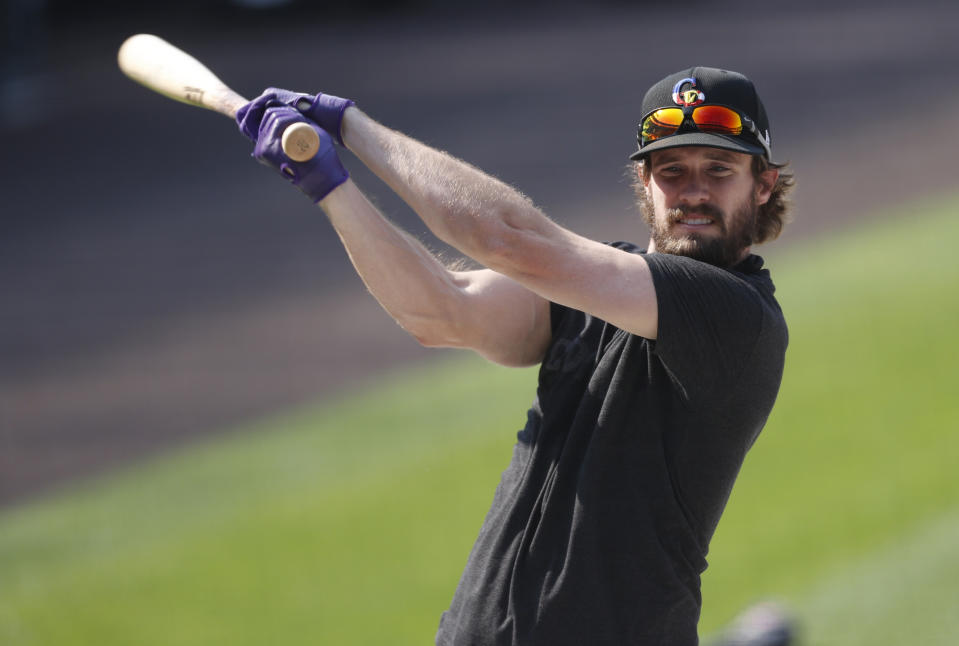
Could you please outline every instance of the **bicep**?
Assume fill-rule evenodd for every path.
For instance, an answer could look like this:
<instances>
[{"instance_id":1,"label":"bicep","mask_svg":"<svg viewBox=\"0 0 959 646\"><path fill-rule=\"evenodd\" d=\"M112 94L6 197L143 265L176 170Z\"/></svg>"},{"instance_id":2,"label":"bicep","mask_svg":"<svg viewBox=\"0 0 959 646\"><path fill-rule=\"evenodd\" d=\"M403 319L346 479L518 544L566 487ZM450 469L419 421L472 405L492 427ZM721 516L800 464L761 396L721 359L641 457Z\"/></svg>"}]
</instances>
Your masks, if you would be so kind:
<instances>
[{"instance_id":1,"label":"bicep","mask_svg":"<svg viewBox=\"0 0 959 646\"><path fill-rule=\"evenodd\" d=\"M550 306L548 301L509 277L488 269L453 273L458 288L460 302L453 313L456 345L470 348L491 361L508 366L525 366L540 363L550 340Z\"/></svg>"},{"instance_id":2,"label":"bicep","mask_svg":"<svg viewBox=\"0 0 959 646\"><path fill-rule=\"evenodd\" d=\"M643 256L585 238L551 223L540 231L523 233L513 248L522 251L514 256L502 258L502 271L544 298L587 313L635 335L655 340L658 330L658 316L656 292L651 271Z\"/></svg>"}]
</instances>

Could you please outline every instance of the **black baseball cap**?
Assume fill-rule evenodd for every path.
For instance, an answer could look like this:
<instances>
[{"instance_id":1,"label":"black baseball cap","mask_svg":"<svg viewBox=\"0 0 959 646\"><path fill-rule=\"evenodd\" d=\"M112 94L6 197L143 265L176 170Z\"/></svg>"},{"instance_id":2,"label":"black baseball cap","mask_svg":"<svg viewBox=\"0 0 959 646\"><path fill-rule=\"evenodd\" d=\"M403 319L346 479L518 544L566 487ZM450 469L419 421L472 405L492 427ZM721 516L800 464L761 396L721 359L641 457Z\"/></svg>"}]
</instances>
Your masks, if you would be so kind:
<instances>
[{"instance_id":1,"label":"black baseball cap","mask_svg":"<svg viewBox=\"0 0 959 646\"><path fill-rule=\"evenodd\" d=\"M769 143L769 125L765 109L752 82L741 73L708 67L693 67L670 75L655 84L647 91L642 104L643 119L657 109L671 107L691 107L701 105L721 105L731 108L745 117L742 134L736 135L700 131L685 121L675 134L663 136L643 146L641 122L637 136L639 149L629 157L634 160L641 159L652 151L685 146L708 146L770 158Z\"/></svg>"}]
</instances>

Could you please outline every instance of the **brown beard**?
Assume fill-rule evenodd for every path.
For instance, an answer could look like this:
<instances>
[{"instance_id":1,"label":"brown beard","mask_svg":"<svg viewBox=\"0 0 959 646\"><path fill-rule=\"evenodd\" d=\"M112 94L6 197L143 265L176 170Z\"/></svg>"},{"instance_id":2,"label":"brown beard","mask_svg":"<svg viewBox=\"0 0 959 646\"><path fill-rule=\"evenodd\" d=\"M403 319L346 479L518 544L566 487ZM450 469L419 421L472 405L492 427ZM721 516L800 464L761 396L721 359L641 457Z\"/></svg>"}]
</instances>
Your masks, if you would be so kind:
<instances>
[{"instance_id":1,"label":"brown beard","mask_svg":"<svg viewBox=\"0 0 959 646\"><path fill-rule=\"evenodd\" d=\"M643 217L648 226L657 252L686 256L721 267L732 267L740 261L744 250L752 244L756 227L758 211L753 195L730 216L714 205L706 204L693 207L683 206L666 210L666 222L656 222L654 208L641 182L636 189L639 207ZM711 217L720 230L720 236L706 236L690 233L677 237L670 232L670 227L681 219L693 214Z\"/></svg>"}]
</instances>

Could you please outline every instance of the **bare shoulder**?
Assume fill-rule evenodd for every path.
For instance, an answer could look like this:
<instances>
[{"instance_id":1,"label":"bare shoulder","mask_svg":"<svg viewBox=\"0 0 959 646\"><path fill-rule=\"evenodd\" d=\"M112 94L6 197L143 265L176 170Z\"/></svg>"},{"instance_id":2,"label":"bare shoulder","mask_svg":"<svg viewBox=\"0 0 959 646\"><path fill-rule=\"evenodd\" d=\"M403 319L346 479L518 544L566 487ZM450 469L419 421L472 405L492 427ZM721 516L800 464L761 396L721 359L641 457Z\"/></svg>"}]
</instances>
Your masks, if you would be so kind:
<instances>
[{"instance_id":1,"label":"bare shoulder","mask_svg":"<svg viewBox=\"0 0 959 646\"><path fill-rule=\"evenodd\" d=\"M628 332L655 340L657 332L657 300L652 275L644 256L628 246L615 246L586 238L553 223L528 236L520 246L523 250L522 256L514 255L512 265L504 271L531 290L548 300L591 314Z\"/></svg>"},{"instance_id":2,"label":"bare shoulder","mask_svg":"<svg viewBox=\"0 0 959 646\"><path fill-rule=\"evenodd\" d=\"M572 233L569 252L564 263L569 273L579 278L567 284L556 284L557 293L555 300L569 306L589 313L633 334L651 339L656 339L658 328L658 312L655 286L650 268L643 254L637 253L633 246L616 246L587 239Z\"/></svg>"}]
</instances>

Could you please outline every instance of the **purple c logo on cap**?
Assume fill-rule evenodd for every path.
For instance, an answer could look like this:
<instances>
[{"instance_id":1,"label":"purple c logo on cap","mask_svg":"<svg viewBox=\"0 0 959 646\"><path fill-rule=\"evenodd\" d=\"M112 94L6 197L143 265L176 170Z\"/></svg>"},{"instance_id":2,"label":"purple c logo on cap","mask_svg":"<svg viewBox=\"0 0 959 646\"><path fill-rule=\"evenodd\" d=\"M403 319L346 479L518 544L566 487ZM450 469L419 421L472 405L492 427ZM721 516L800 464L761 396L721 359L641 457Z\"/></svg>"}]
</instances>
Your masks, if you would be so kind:
<instances>
[{"instance_id":1,"label":"purple c logo on cap","mask_svg":"<svg viewBox=\"0 0 959 646\"><path fill-rule=\"evenodd\" d=\"M697 82L695 78L691 77L683 79L676 83L673 89L672 96L673 101L678 105L683 106L693 106L701 104L705 101L705 95L696 88ZM687 84L691 85L687 90L682 90L683 85Z\"/></svg>"}]
</instances>

